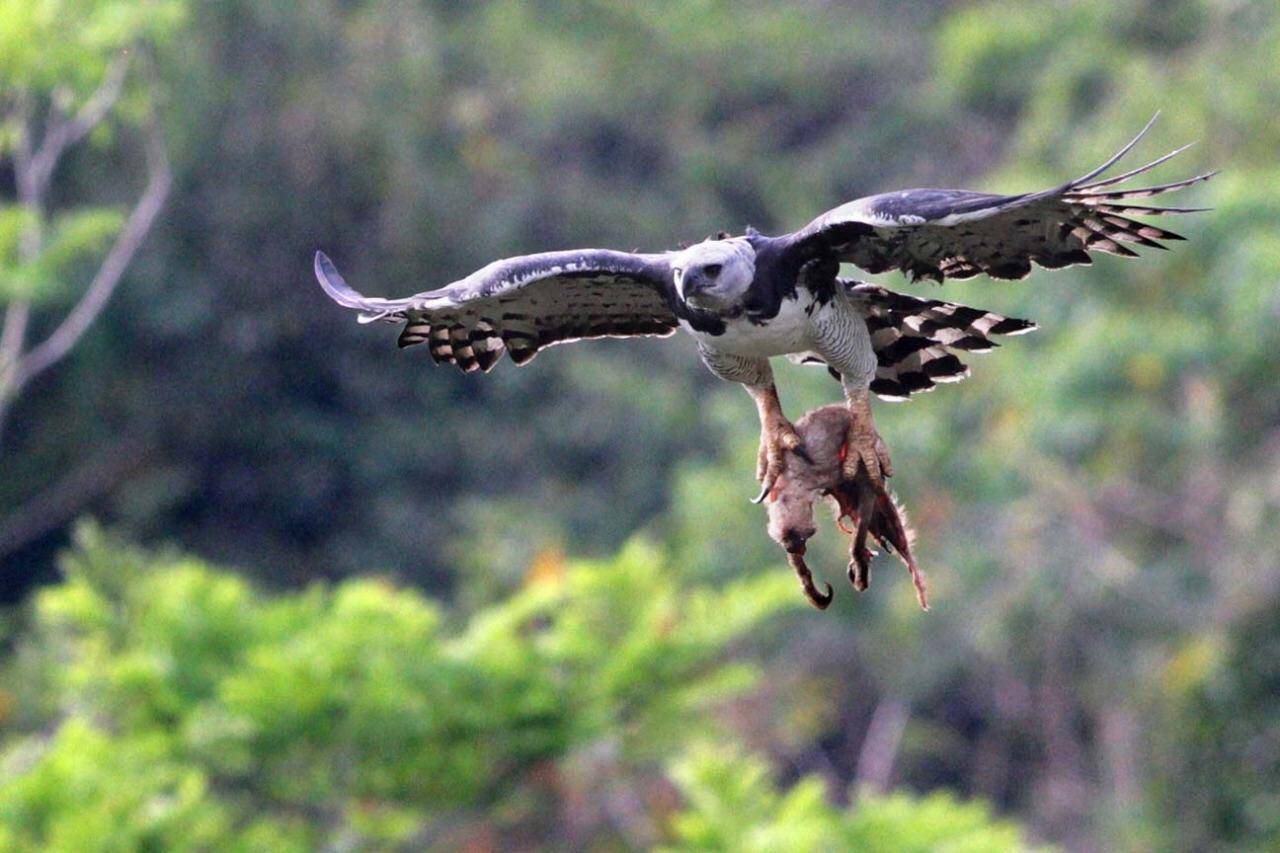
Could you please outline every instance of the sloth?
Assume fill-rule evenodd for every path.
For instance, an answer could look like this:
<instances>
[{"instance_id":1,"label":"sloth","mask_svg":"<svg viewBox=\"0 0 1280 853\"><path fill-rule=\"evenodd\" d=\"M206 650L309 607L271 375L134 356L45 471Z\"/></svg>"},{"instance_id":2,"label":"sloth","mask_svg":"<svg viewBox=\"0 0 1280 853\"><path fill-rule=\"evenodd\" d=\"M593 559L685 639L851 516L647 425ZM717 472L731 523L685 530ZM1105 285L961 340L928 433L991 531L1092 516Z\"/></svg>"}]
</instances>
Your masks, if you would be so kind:
<instances>
[{"instance_id":1,"label":"sloth","mask_svg":"<svg viewBox=\"0 0 1280 853\"><path fill-rule=\"evenodd\" d=\"M852 537L848 575L855 589L862 592L869 586L872 551L867 542L869 536L883 549L896 552L910 573L921 609L928 610L926 578L917 566L911 550L914 536L902 507L859 461L854 477L847 476L849 415L847 407L835 403L808 412L795 425L806 453L788 452L783 472L767 496L768 534L788 553L788 561L799 578L807 599L819 609L826 609L835 595L828 583L825 592L819 590L804 559L807 541L816 533L813 516L814 502L826 497L834 509L837 526Z\"/></svg>"}]
</instances>

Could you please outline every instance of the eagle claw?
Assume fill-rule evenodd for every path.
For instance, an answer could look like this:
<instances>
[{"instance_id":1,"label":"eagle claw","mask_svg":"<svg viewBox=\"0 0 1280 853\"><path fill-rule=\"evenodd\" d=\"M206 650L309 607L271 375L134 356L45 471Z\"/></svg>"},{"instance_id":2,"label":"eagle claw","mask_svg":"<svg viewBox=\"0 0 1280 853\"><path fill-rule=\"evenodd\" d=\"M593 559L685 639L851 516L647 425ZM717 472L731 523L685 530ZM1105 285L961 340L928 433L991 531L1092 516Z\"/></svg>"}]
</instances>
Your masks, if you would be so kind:
<instances>
[{"instance_id":1,"label":"eagle claw","mask_svg":"<svg viewBox=\"0 0 1280 853\"><path fill-rule=\"evenodd\" d=\"M893 477L893 468L887 446L878 433L870 416L860 417L858 409L851 407L851 416L845 442L840 451L843 477L848 481L857 480L861 474L866 477L875 492L882 494L887 491L887 478Z\"/></svg>"},{"instance_id":2,"label":"eagle claw","mask_svg":"<svg viewBox=\"0 0 1280 853\"><path fill-rule=\"evenodd\" d=\"M770 429L767 425L762 432L760 448L758 456L757 477L762 486L760 493L751 502L758 504L763 503L777 487L785 469L787 452L792 453L807 463L812 465L812 459L794 425L784 420Z\"/></svg>"}]
</instances>

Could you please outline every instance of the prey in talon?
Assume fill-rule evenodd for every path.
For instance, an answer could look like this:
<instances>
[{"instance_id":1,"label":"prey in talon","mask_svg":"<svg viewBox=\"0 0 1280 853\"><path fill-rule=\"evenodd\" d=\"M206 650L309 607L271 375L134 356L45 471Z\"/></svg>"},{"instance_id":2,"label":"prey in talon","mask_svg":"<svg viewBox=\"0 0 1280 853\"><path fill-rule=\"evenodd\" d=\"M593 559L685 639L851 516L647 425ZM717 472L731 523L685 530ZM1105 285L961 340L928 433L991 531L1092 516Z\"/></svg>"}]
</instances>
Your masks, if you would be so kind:
<instances>
[{"instance_id":1,"label":"prey in talon","mask_svg":"<svg viewBox=\"0 0 1280 853\"><path fill-rule=\"evenodd\" d=\"M813 516L814 503L826 499L834 507L837 525L852 536L848 575L855 589L863 592L869 585L870 562L874 554L867 540L897 553L909 570L920 606L928 611L927 584L912 555L913 535L902 508L883 485L887 471L887 451L878 436L865 444L873 454L871 467L854 442L859 422L846 406L836 404L816 409L805 415L794 428L806 451L803 457L794 452L785 453L783 471L768 495L768 534L783 547L809 601L824 610L835 596L829 583L820 591L805 560L806 544L816 532Z\"/></svg>"}]
</instances>

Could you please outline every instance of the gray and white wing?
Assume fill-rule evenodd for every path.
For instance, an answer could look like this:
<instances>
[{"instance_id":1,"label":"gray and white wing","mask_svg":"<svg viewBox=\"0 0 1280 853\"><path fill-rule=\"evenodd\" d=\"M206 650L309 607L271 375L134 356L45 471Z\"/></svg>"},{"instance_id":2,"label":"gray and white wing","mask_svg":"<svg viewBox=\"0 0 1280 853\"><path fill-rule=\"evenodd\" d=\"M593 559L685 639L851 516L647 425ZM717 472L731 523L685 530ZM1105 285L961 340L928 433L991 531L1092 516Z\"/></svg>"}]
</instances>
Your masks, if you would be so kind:
<instances>
[{"instance_id":1,"label":"gray and white wing","mask_svg":"<svg viewBox=\"0 0 1280 853\"><path fill-rule=\"evenodd\" d=\"M491 369L505 351L517 365L526 363L545 347L574 340L605 337L668 336L678 327L667 295L671 274L667 256L588 249L526 255L497 261L452 284L402 299L367 298L348 286L327 256L317 252L314 271L323 289L338 304L359 311L362 323L381 320L406 323L398 341L401 348L426 342L435 362L454 364L466 372Z\"/></svg>"},{"instance_id":2,"label":"gray and white wing","mask_svg":"<svg viewBox=\"0 0 1280 853\"><path fill-rule=\"evenodd\" d=\"M1129 172L1095 182L1145 135L1155 117L1139 134L1106 163L1082 177L1045 191L1012 195L998 195L950 189L914 189L869 196L828 211L791 236L793 249L805 256L833 256L874 274L896 268L915 279L963 279L982 273L998 279L1019 279L1027 276L1033 263L1051 269L1092 262L1090 251L1129 257L1137 256L1131 245L1166 249L1157 240L1183 240L1182 236L1133 218L1195 212L1204 208L1151 207L1130 202L1186 187L1211 177L1214 172L1171 183L1134 189L1108 189L1156 167L1188 147L1180 148Z\"/></svg>"}]
</instances>

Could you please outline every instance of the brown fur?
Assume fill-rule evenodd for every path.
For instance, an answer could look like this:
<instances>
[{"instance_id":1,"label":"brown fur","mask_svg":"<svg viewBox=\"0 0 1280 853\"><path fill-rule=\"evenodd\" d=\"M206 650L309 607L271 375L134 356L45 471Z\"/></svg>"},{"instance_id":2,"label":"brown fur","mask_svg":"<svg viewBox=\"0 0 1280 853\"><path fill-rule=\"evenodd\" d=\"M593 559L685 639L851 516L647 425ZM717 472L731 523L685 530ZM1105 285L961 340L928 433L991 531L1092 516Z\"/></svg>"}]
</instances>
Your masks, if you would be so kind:
<instances>
[{"instance_id":1,"label":"brown fur","mask_svg":"<svg viewBox=\"0 0 1280 853\"><path fill-rule=\"evenodd\" d=\"M863 465L853 480L846 479L842 473L850 415L844 405L834 404L810 411L795 424L810 460L787 451L784 472L768 499L768 533L788 552L788 561L799 577L807 598L820 609L826 609L834 595L829 584L825 593L819 591L803 558L807 541L816 531L813 519L813 503L820 498L829 498L835 510L837 525L853 536L848 574L855 589L865 590L869 583L869 566L874 553L867 544L868 534L884 549L896 551L911 574L920 606L928 611L926 583L911 554L913 534L907 523L904 510L886 490L875 488ZM853 529L844 526L847 518Z\"/></svg>"}]
</instances>

